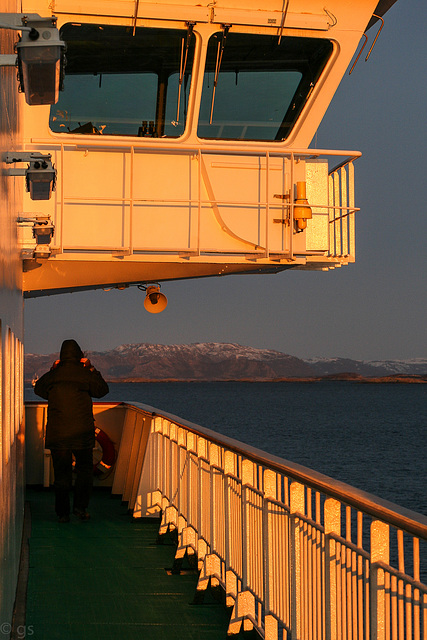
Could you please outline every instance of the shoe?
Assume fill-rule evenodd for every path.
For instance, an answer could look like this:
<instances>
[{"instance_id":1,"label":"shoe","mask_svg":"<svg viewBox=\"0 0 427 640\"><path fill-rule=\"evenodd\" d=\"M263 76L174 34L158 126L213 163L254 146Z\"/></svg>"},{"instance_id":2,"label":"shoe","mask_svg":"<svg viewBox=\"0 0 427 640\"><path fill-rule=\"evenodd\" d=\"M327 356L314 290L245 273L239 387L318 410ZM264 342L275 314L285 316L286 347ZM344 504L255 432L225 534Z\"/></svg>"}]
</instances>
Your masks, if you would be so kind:
<instances>
[{"instance_id":1,"label":"shoe","mask_svg":"<svg viewBox=\"0 0 427 640\"><path fill-rule=\"evenodd\" d=\"M78 517L81 521L86 521L90 519L90 515L87 511L83 509L83 510L75 508L73 510L73 514Z\"/></svg>"},{"instance_id":2,"label":"shoe","mask_svg":"<svg viewBox=\"0 0 427 640\"><path fill-rule=\"evenodd\" d=\"M58 523L68 523L70 522L70 518L69 515L63 515L58 517Z\"/></svg>"}]
</instances>

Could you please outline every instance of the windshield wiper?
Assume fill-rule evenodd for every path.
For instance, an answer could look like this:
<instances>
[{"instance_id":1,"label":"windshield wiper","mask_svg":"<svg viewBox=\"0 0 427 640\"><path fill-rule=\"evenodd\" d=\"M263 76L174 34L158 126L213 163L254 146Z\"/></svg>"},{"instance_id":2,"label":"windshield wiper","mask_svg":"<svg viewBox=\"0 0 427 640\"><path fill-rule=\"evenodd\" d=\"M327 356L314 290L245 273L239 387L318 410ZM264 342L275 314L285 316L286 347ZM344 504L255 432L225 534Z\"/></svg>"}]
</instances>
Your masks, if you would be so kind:
<instances>
[{"instance_id":1,"label":"windshield wiper","mask_svg":"<svg viewBox=\"0 0 427 640\"><path fill-rule=\"evenodd\" d=\"M225 46L228 33L231 26L230 24L224 24L223 27L223 36L221 42L222 43L218 42L217 56L216 62L214 82L213 89L211 107L209 124L212 124L214 104L215 98L216 88L218 80L220 68L221 66L223 53Z\"/></svg>"},{"instance_id":2,"label":"windshield wiper","mask_svg":"<svg viewBox=\"0 0 427 640\"><path fill-rule=\"evenodd\" d=\"M180 66L179 80L178 93L177 114L176 119L177 123L179 122L180 108L180 100L182 83L185 75L190 44L195 24L195 22L187 22L187 33L185 51L184 55L184 37L182 40Z\"/></svg>"}]
</instances>

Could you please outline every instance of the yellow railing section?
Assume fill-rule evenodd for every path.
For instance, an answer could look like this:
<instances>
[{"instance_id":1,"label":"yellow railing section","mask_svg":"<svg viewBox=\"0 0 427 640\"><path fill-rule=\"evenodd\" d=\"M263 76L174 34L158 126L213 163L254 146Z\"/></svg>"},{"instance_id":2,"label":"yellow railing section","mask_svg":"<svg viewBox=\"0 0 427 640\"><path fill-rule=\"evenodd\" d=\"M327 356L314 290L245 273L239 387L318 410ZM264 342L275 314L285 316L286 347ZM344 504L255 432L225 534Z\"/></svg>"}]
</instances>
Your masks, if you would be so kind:
<instances>
[{"instance_id":1,"label":"yellow railing section","mask_svg":"<svg viewBox=\"0 0 427 640\"><path fill-rule=\"evenodd\" d=\"M200 574L197 588L199 601L208 588L222 587L227 605L233 607L228 635L254 629L265 639L408 640L427 639L427 586L420 580L420 558L426 560L427 518L301 466L294 464L175 417L139 404L133 411L151 414L148 441L134 512L136 517L162 511L161 533L173 529L179 534L175 566L179 567L185 555L197 557Z\"/></svg>"},{"instance_id":2,"label":"yellow railing section","mask_svg":"<svg viewBox=\"0 0 427 640\"><path fill-rule=\"evenodd\" d=\"M271 259L281 258L292 260L299 254L336 258L344 264L355 259L355 233L354 162L361 154L355 151L300 149L285 151L258 151L240 146L225 148L221 146L199 147L164 143L158 148L97 140L78 144L71 139L65 143L46 147L53 156L58 172L58 187L52 200L51 210L55 233L52 249L57 256L66 252L69 256L84 251L121 253L126 256L168 252L192 256L230 254ZM294 229L295 189L297 181L306 181L310 193L309 202L314 218L308 221L307 247L302 250ZM315 172L314 163L344 157L343 162L329 173ZM213 237L205 228L212 215L223 235ZM22 248L32 248L34 242L29 228L22 237ZM99 178L107 169L112 176L107 189ZM160 220L163 224L153 238L146 231ZM106 219L118 231L104 238ZM162 235L172 225L175 231L171 237ZM156 174L149 173L153 164L159 169ZM82 152L88 167L81 163ZM46 146L46 139L39 142ZM158 190L159 175L161 186Z\"/></svg>"},{"instance_id":3,"label":"yellow railing section","mask_svg":"<svg viewBox=\"0 0 427 640\"><path fill-rule=\"evenodd\" d=\"M229 628L231 638L242 630L254 630L267 640L427 640L427 517L411 511L321 474L148 406L137 403L94 403L96 424L108 434L119 450L114 476L109 478L113 493L122 495L136 517L162 514L160 535L172 530L178 541L174 566L178 573L186 556L200 569L195 602L202 601L207 590L219 591L232 611ZM28 403L26 413L27 449L31 454L27 467L27 480L35 483L43 480L43 428L46 417L46 403Z\"/></svg>"}]
</instances>

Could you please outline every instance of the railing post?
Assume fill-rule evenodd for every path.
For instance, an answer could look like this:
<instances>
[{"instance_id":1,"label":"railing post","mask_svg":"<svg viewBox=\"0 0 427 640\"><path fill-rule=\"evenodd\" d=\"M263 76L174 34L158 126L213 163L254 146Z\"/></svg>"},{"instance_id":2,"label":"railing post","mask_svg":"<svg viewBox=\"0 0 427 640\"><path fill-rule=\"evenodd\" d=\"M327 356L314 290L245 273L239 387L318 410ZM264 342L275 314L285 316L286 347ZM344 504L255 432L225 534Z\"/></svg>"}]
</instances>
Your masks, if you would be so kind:
<instances>
[{"instance_id":1,"label":"railing post","mask_svg":"<svg viewBox=\"0 0 427 640\"><path fill-rule=\"evenodd\" d=\"M341 531L341 502L331 498L325 501L324 510L324 527L326 539L325 577L326 585L325 601L326 619L326 638L329 640L339 640L340 636L340 612L338 609L338 602L339 598L337 576L340 569L338 565L337 548L337 542L331 534L340 535Z\"/></svg>"},{"instance_id":2,"label":"railing post","mask_svg":"<svg viewBox=\"0 0 427 640\"><path fill-rule=\"evenodd\" d=\"M291 554L291 634L292 639L298 639L302 637L302 602L303 598L302 587L303 581L302 570L302 550L301 537L303 533L303 524L298 514L304 515L305 511L305 486L297 482L292 482L290 486L290 492L291 538L290 542Z\"/></svg>"},{"instance_id":3,"label":"railing post","mask_svg":"<svg viewBox=\"0 0 427 640\"><path fill-rule=\"evenodd\" d=\"M226 604L229 607L233 607L237 597L238 589L238 573L238 569L241 565L237 558L238 550L240 551L239 559L241 559L241 551L242 547L241 538L242 536L240 522L241 524L241 491L238 500L237 495L233 495L233 490L232 485L237 486L236 482L237 458L235 453L230 451L225 451L224 456L224 470L226 486L225 493L225 538Z\"/></svg>"},{"instance_id":4,"label":"railing post","mask_svg":"<svg viewBox=\"0 0 427 640\"><path fill-rule=\"evenodd\" d=\"M348 202L347 185L347 169L344 165L339 171L340 175L341 191L341 207L342 207L340 215L342 216L346 215L341 220L342 227L341 229L342 245L341 256L349 256L348 218L349 212Z\"/></svg>"},{"instance_id":5,"label":"railing post","mask_svg":"<svg viewBox=\"0 0 427 640\"><path fill-rule=\"evenodd\" d=\"M265 613L264 624L265 640L277 640L278 636L278 625L277 618L271 614L275 604L274 597L278 589L275 583L276 577L276 570L275 563L278 562L280 557L275 547L274 530L274 517L270 513L270 500L277 501L277 474L273 471L269 469L264 469L264 520L263 524L264 536L264 565L265 569L264 586L264 597ZM286 547L286 541L282 542Z\"/></svg>"},{"instance_id":6,"label":"railing post","mask_svg":"<svg viewBox=\"0 0 427 640\"><path fill-rule=\"evenodd\" d=\"M386 634L386 622L385 609L386 601L385 570L378 563L389 564L389 525L383 522L376 520L371 523L371 540L370 544L371 554L370 589L371 614L370 617L371 626L370 633L370 640L388 640Z\"/></svg>"},{"instance_id":7,"label":"railing post","mask_svg":"<svg viewBox=\"0 0 427 640\"><path fill-rule=\"evenodd\" d=\"M265 202L265 216L266 220L265 235L266 233L265 242L265 253L266 253L265 257L269 259L269 181L270 161L269 153L267 150L265 157L266 164L265 175L266 175L265 186L266 197Z\"/></svg>"},{"instance_id":8,"label":"railing post","mask_svg":"<svg viewBox=\"0 0 427 640\"><path fill-rule=\"evenodd\" d=\"M348 165L348 171L349 189L348 193L349 201L349 210L354 212L349 213L349 235L350 239L349 244L349 251L350 257L354 259L355 255L355 215L354 210L355 204L354 179L354 167L352 160Z\"/></svg>"},{"instance_id":9,"label":"railing post","mask_svg":"<svg viewBox=\"0 0 427 640\"><path fill-rule=\"evenodd\" d=\"M250 497L249 499L250 491L254 488L255 472L255 466L253 462L243 458L241 468L242 492L242 541L243 553L242 576L242 585L241 590L238 594L233 608L227 633L228 636L238 635L242 627L244 631L252 631L254 627L256 606L254 594L248 588L250 580L250 564L252 560L252 554L254 551L251 547L252 539L251 530Z\"/></svg>"}]
</instances>

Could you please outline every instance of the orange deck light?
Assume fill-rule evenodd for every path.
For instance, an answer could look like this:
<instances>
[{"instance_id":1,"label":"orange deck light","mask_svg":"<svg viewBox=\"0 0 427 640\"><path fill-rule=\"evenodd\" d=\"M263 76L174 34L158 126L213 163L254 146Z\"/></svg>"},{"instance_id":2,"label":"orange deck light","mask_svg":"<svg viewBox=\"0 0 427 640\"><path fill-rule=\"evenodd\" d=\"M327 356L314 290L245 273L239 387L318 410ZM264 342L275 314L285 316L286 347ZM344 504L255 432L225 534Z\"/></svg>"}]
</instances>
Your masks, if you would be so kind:
<instances>
[{"instance_id":1,"label":"orange deck light","mask_svg":"<svg viewBox=\"0 0 427 640\"><path fill-rule=\"evenodd\" d=\"M302 181L296 183L297 194L296 201L295 199L294 213L293 215L297 232L302 231L307 227L307 219L312 219L312 212L311 208L308 203L306 195L306 182Z\"/></svg>"}]
</instances>

